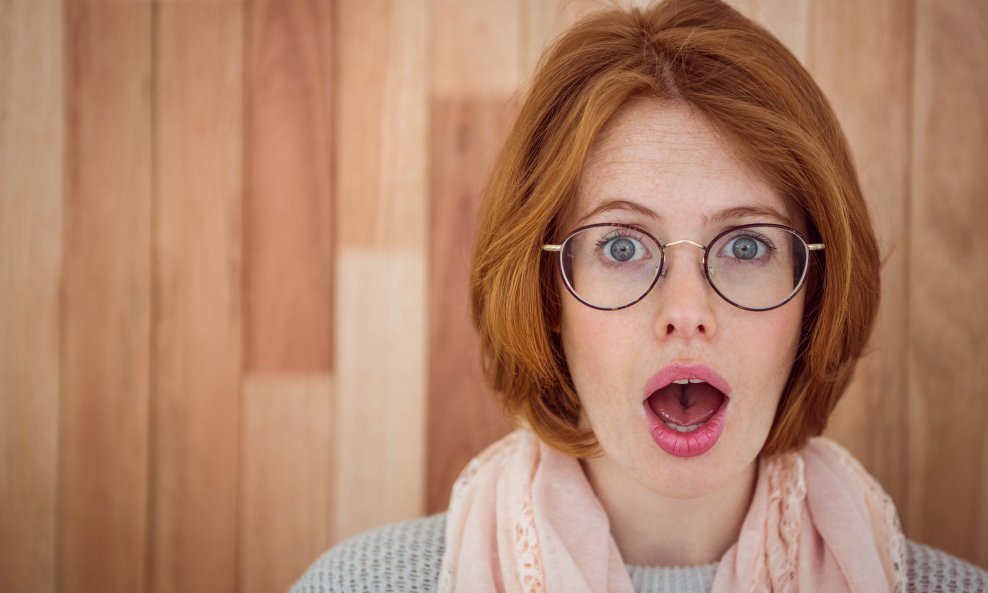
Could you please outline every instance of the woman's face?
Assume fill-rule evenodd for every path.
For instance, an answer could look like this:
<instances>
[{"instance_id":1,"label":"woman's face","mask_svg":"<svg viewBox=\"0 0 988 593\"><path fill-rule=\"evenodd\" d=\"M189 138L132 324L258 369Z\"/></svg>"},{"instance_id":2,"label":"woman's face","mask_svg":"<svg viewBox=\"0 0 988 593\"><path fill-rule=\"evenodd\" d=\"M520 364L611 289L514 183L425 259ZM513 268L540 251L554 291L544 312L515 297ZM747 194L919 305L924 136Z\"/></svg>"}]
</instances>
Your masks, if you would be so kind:
<instances>
[{"instance_id":1,"label":"woman's face","mask_svg":"<svg viewBox=\"0 0 988 593\"><path fill-rule=\"evenodd\" d=\"M765 442L797 349L804 303L803 291L785 305L769 311L753 312L734 307L716 294L702 274L702 250L685 243L666 249L665 274L645 298L628 308L603 312L580 303L562 287L561 338L569 370L584 411L581 423L592 428L604 452L604 457L586 461L590 467L637 483L655 493L680 498L702 496L753 474L754 460ZM784 219L790 214L781 196L747 171L709 124L687 106L639 98L623 108L607 125L591 150L580 181L577 202L565 230L600 222L632 224L649 232L664 244L684 238L704 245L729 226L761 222L784 223L799 230L799 225L764 214L716 216L727 210L742 207L776 211ZM705 386L670 386L650 400L656 389L672 380L690 379L704 371L676 372L676 365L704 365L727 383L719 386L730 395L725 399ZM694 431L703 438L679 437L684 433L655 427L654 419L671 403L682 415L682 428L695 425L700 417L708 420ZM719 418L703 412L705 407L718 410ZM652 406L662 396L666 402Z\"/></svg>"}]
</instances>

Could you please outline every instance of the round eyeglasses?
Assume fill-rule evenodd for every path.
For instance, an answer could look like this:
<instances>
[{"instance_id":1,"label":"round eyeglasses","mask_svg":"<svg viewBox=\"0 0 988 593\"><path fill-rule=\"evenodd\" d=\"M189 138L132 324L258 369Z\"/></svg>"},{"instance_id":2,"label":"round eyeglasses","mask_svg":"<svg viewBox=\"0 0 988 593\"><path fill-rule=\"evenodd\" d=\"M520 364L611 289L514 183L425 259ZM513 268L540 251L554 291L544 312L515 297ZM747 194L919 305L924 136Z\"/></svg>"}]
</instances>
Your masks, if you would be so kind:
<instances>
[{"instance_id":1,"label":"round eyeglasses","mask_svg":"<svg viewBox=\"0 0 988 593\"><path fill-rule=\"evenodd\" d=\"M706 246L687 240L674 241L664 245L648 232L629 224L597 223L577 228L560 244L542 245L543 251L558 252L561 275L569 292L584 305L601 310L617 310L631 306L645 297L665 273L665 249L680 244L687 244L704 250L701 266L705 277L717 294L732 305L748 311L767 311L783 305L798 293L806 278L810 252L824 249L824 243L809 244L796 230L783 225L760 223L731 227L720 233Z\"/></svg>"}]
</instances>

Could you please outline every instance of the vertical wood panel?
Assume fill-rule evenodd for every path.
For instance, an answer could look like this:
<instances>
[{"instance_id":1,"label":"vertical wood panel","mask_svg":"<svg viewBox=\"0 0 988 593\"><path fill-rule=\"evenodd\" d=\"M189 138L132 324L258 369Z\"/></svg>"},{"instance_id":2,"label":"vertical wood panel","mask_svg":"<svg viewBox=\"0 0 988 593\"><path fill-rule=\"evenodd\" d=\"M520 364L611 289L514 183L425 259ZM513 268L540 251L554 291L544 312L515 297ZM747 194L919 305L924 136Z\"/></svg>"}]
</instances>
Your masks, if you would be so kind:
<instances>
[{"instance_id":1,"label":"vertical wood panel","mask_svg":"<svg viewBox=\"0 0 988 593\"><path fill-rule=\"evenodd\" d=\"M464 93L443 98L432 97L431 136L429 314L429 348L427 513L446 510L453 482L471 458L510 429L510 421L503 417L494 395L487 386L481 371L479 341L471 321L468 302L469 272L481 188L488 175L494 152L502 145L514 108L506 99L500 101L477 94Z\"/></svg>"},{"instance_id":2,"label":"vertical wood panel","mask_svg":"<svg viewBox=\"0 0 988 593\"><path fill-rule=\"evenodd\" d=\"M244 482L241 519L242 552L239 569L239 592L262 593L286 591L316 557L330 545L330 507L328 503L331 473L330 461L331 441L330 408L332 389L328 375L298 376L273 375L249 377L244 384Z\"/></svg>"},{"instance_id":3,"label":"vertical wood panel","mask_svg":"<svg viewBox=\"0 0 988 593\"><path fill-rule=\"evenodd\" d=\"M62 2L22 0L5 3L0 9L0 510L0 591L54 592L55 554L56 481L60 375L59 371L60 271L62 260L63 126Z\"/></svg>"},{"instance_id":4,"label":"vertical wood panel","mask_svg":"<svg viewBox=\"0 0 988 593\"><path fill-rule=\"evenodd\" d=\"M337 154L336 214L339 241L336 283L338 376L337 469L335 484L334 535L336 540L385 522L417 516L424 511L426 380L425 261L426 253L426 84L425 55L427 28L425 0L372 2L345 0L338 5L339 86L345 90L336 106Z\"/></svg>"},{"instance_id":5,"label":"vertical wood panel","mask_svg":"<svg viewBox=\"0 0 988 593\"><path fill-rule=\"evenodd\" d=\"M729 4L765 28L778 38L797 58L804 66L808 66L810 59L810 32L815 23L811 12L818 2L814 0L729 0Z\"/></svg>"},{"instance_id":6,"label":"vertical wood panel","mask_svg":"<svg viewBox=\"0 0 988 593\"><path fill-rule=\"evenodd\" d=\"M988 567L988 474L985 470L988 439L984 426L988 411L985 387L988 383L988 316L984 313L988 286L988 242L984 241L988 218L988 171L983 162L988 150L988 63L984 59L988 54L988 5L976 0L918 1L917 10L913 127L910 275L909 379L911 492L908 513L913 537Z\"/></svg>"},{"instance_id":7,"label":"vertical wood panel","mask_svg":"<svg viewBox=\"0 0 988 593\"><path fill-rule=\"evenodd\" d=\"M433 4L434 31L431 52L430 102L429 281L428 287L429 347L427 513L439 512L447 508L451 486L468 461L482 449L508 431L509 427L481 375L478 341L470 319L468 300L469 268L481 191L515 110L510 97L519 84L521 58L520 5L488 3L481 7L466 0L436 0Z\"/></svg>"},{"instance_id":8,"label":"vertical wood panel","mask_svg":"<svg viewBox=\"0 0 988 593\"><path fill-rule=\"evenodd\" d=\"M908 294L909 122L911 71L911 1L891 0L864 2L845 1L815 3L811 71L834 107L846 135L878 238L882 262L882 298L868 353L858 364L855 378L831 420L828 434L844 444L876 476L902 511L908 506L908 426L906 350L909 320L907 312Z\"/></svg>"},{"instance_id":9,"label":"vertical wood panel","mask_svg":"<svg viewBox=\"0 0 988 593\"><path fill-rule=\"evenodd\" d=\"M332 337L332 164L333 24L330 4L316 0L257 0L250 3L246 43L247 69L247 176L246 247L247 361L243 406L244 415L240 527L239 590L249 592L286 591L313 559L330 544L330 512L333 506L331 477L333 470L331 397Z\"/></svg>"},{"instance_id":10,"label":"vertical wood panel","mask_svg":"<svg viewBox=\"0 0 988 593\"><path fill-rule=\"evenodd\" d=\"M58 588L63 591L141 591L144 585L147 500L151 291L150 287L151 175L151 9L149 4L78 3L69 3L68 58L72 61L66 92L71 109L68 121L68 182L65 215L63 375Z\"/></svg>"},{"instance_id":11,"label":"vertical wood panel","mask_svg":"<svg viewBox=\"0 0 988 593\"><path fill-rule=\"evenodd\" d=\"M553 40L570 25L592 12L611 7L611 3L606 0L521 0L523 6L521 30L521 78L518 85L526 84L530 81L542 54Z\"/></svg>"},{"instance_id":12,"label":"vertical wood panel","mask_svg":"<svg viewBox=\"0 0 988 593\"><path fill-rule=\"evenodd\" d=\"M247 286L248 334L247 369L256 372L329 371L332 359L332 262L331 195L332 41L331 4L315 0L256 0L250 4L248 55L249 105L247 128L248 139Z\"/></svg>"},{"instance_id":13,"label":"vertical wood panel","mask_svg":"<svg viewBox=\"0 0 988 593\"><path fill-rule=\"evenodd\" d=\"M186 4L159 4L156 18L155 265L154 452L154 528L151 590L157 593L232 591L236 588L236 566L242 328L241 283L242 151L242 8L238 3Z\"/></svg>"}]
</instances>

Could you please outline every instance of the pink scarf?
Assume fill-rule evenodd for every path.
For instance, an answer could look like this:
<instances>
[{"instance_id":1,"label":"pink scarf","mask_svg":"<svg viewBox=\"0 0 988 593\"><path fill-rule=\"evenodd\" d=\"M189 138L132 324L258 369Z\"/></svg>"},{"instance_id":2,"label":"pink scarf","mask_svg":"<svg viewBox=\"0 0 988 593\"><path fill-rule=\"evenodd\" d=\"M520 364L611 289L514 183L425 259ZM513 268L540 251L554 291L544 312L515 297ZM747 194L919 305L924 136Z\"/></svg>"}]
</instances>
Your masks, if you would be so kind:
<instances>
[{"instance_id":1,"label":"pink scarf","mask_svg":"<svg viewBox=\"0 0 988 593\"><path fill-rule=\"evenodd\" d=\"M453 487L446 528L446 548L440 576L439 593L495 592L514 593L633 593L633 586L609 527L609 520L576 459L560 453L544 444L528 429L519 429L487 448L468 464ZM813 438L802 450L760 460L755 492L738 540L719 561L712 592L812 591L868 593L887 591L905 591L904 539L892 501L865 469L846 451L827 438Z\"/></svg>"}]
</instances>

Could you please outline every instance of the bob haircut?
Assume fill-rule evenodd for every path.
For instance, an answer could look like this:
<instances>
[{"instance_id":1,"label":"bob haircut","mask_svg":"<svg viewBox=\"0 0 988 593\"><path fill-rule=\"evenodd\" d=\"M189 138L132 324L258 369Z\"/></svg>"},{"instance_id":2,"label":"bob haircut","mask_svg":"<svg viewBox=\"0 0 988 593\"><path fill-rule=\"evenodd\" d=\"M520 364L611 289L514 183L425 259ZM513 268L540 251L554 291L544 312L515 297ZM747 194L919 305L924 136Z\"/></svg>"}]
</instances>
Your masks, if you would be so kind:
<instances>
[{"instance_id":1,"label":"bob haircut","mask_svg":"<svg viewBox=\"0 0 988 593\"><path fill-rule=\"evenodd\" d=\"M569 376L559 337L560 305L556 259L542 254L541 245L557 241L570 230L559 227L575 201L577 182L590 147L603 126L630 99L642 96L691 106L722 134L743 164L781 194L796 219L803 218L808 240L827 244L811 261L799 347L761 455L770 455L797 448L824 430L829 416L845 390L871 332L879 300L879 258L875 237L844 136L825 96L792 54L770 33L718 0L669 0L648 9L613 9L591 15L568 29L545 53L485 189L472 265L470 295L473 321L480 334L485 376L497 394L505 413L533 430L547 445L580 459L602 453L593 431L578 428L582 406Z\"/></svg>"}]
</instances>

